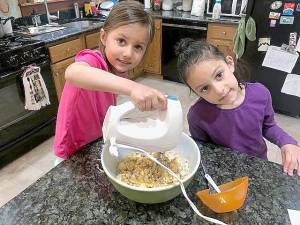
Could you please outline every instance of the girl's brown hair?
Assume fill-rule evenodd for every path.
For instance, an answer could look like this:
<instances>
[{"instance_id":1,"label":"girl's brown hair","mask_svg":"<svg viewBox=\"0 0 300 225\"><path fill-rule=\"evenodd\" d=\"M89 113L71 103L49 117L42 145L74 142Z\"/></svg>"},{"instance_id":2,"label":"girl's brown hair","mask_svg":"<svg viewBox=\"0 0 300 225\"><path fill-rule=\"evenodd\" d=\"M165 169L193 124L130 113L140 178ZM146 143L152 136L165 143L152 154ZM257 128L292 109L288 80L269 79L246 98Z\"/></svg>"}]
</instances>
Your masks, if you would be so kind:
<instances>
[{"instance_id":1,"label":"girl's brown hair","mask_svg":"<svg viewBox=\"0 0 300 225\"><path fill-rule=\"evenodd\" d=\"M190 66L210 59L226 61L224 54L216 47L214 45L210 44L203 40L194 40L190 38L186 38L179 41L175 47L175 51L178 56L177 67L179 75L179 79L189 86L186 81ZM238 82L240 87L244 82L250 78L248 67L245 62L240 60L235 60L235 70L234 74Z\"/></svg>"},{"instance_id":2,"label":"girl's brown hair","mask_svg":"<svg viewBox=\"0 0 300 225\"><path fill-rule=\"evenodd\" d=\"M109 32L121 26L127 25L129 24L138 23L149 27L150 40L149 44L153 39L154 35L154 21L152 16L149 12L145 11L143 4L137 1L132 0L128 0L126 1L122 1L116 4L112 9L104 23L102 28L105 32ZM104 47L100 40L100 48L103 52Z\"/></svg>"}]
</instances>

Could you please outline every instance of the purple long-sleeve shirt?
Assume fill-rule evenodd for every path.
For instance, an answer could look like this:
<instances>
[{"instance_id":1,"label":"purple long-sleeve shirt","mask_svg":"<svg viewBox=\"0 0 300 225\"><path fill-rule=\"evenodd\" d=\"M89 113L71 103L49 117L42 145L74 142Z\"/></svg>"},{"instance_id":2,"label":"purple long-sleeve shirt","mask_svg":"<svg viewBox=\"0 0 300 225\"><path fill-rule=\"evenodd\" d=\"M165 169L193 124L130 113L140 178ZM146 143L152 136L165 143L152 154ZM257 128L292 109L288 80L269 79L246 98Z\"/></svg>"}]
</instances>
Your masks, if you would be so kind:
<instances>
[{"instance_id":1,"label":"purple long-sleeve shirt","mask_svg":"<svg viewBox=\"0 0 300 225\"><path fill-rule=\"evenodd\" d=\"M202 99L199 99L190 109L188 113L188 120L190 133L193 138L201 141L210 142L231 148L238 151L259 157L260 158L267 159L267 147L263 137L280 147L286 144L297 144L297 141L290 136L277 125L274 119L274 112L272 106L271 96L267 88L258 83L246 83L245 98L242 104L236 108L232 109L221 109L212 104L209 103Z\"/></svg>"}]
</instances>

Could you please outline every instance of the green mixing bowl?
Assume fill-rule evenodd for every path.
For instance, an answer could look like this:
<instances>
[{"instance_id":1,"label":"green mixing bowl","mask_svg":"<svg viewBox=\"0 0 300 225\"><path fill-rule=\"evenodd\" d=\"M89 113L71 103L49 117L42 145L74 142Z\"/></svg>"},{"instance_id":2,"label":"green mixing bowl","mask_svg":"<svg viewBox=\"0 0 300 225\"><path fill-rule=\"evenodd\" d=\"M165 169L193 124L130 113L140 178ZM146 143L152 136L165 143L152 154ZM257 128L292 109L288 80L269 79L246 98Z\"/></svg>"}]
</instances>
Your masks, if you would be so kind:
<instances>
[{"instance_id":1,"label":"green mixing bowl","mask_svg":"<svg viewBox=\"0 0 300 225\"><path fill-rule=\"evenodd\" d=\"M116 172L117 164L120 159L124 158L134 151L124 148L118 148L119 157L112 156L109 152L109 146L105 145L102 152L101 156L101 160L102 166L104 171L115 188L124 196L134 201L142 203L149 203L149 204L165 202L174 198L181 193L180 185L177 183L170 185L162 187L151 188L139 187L132 186L125 183L116 178ZM189 172L187 177L183 181L185 188L189 184L197 170L199 166L200 162L200 152L198 147L194 140L190 138L186 133L182 133L179 143L173 150L175 152L182 158L188 161L189 168Z\"/></svg>"}]
</instances>

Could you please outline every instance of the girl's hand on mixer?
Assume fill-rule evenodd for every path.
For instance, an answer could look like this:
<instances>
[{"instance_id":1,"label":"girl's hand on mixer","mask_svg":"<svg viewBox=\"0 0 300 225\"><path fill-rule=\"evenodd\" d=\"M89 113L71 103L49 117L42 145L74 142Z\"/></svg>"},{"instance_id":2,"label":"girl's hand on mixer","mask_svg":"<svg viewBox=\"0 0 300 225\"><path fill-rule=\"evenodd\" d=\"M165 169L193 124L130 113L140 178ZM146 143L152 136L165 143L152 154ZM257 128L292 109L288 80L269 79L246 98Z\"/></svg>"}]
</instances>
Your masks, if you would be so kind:
<instances>
[{"instance_id":1,"label":"girl's hand on mixer","mask_svg":"<svg viewBox=\"0 0 300 225\"><path fill-rule=\"evenodd\" d=\"M158 109L161 110L166 110L167 106L167 100L165 95L159 91L155 89L148 87L144 85L140 84L137 83L132 89L130 95L131 98L134 103L139 110L144 111L149 111Z\"/></svg>"}]
</instances>

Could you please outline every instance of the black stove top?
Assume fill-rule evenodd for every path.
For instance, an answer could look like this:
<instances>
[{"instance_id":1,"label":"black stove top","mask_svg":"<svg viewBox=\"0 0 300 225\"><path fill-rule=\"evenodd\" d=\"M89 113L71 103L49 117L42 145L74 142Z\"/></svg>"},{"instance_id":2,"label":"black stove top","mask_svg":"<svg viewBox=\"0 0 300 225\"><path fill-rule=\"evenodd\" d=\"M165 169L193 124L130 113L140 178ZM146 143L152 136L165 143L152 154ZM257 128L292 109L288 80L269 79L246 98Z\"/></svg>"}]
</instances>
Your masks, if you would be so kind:
<instances>
[{"instance_id":1,"label":"black stove top","mask_svg":"<svg viewBox=\"0 0 300 225\"><path fill-rule=\"evenodd\" d=\"M15 50L32 44L37 43L37 41L30 39L30 38L18 35L9 35L1 38L0 39L0 54L5 52Z\"/></svg>"},{"instance_id":2,"label":"black stove top","mask_svg":"<svg viewBox=\"0 0 300 225\"><path fill-rule=\"evenodd\" d=\"M0 77L4 73L10 72L21 68L32 63L37 59L49 56L44 42L33 40L29 37L25 37L21 35L13 35L5 36L0 39Z\"/></svg>"}]
</instances>

